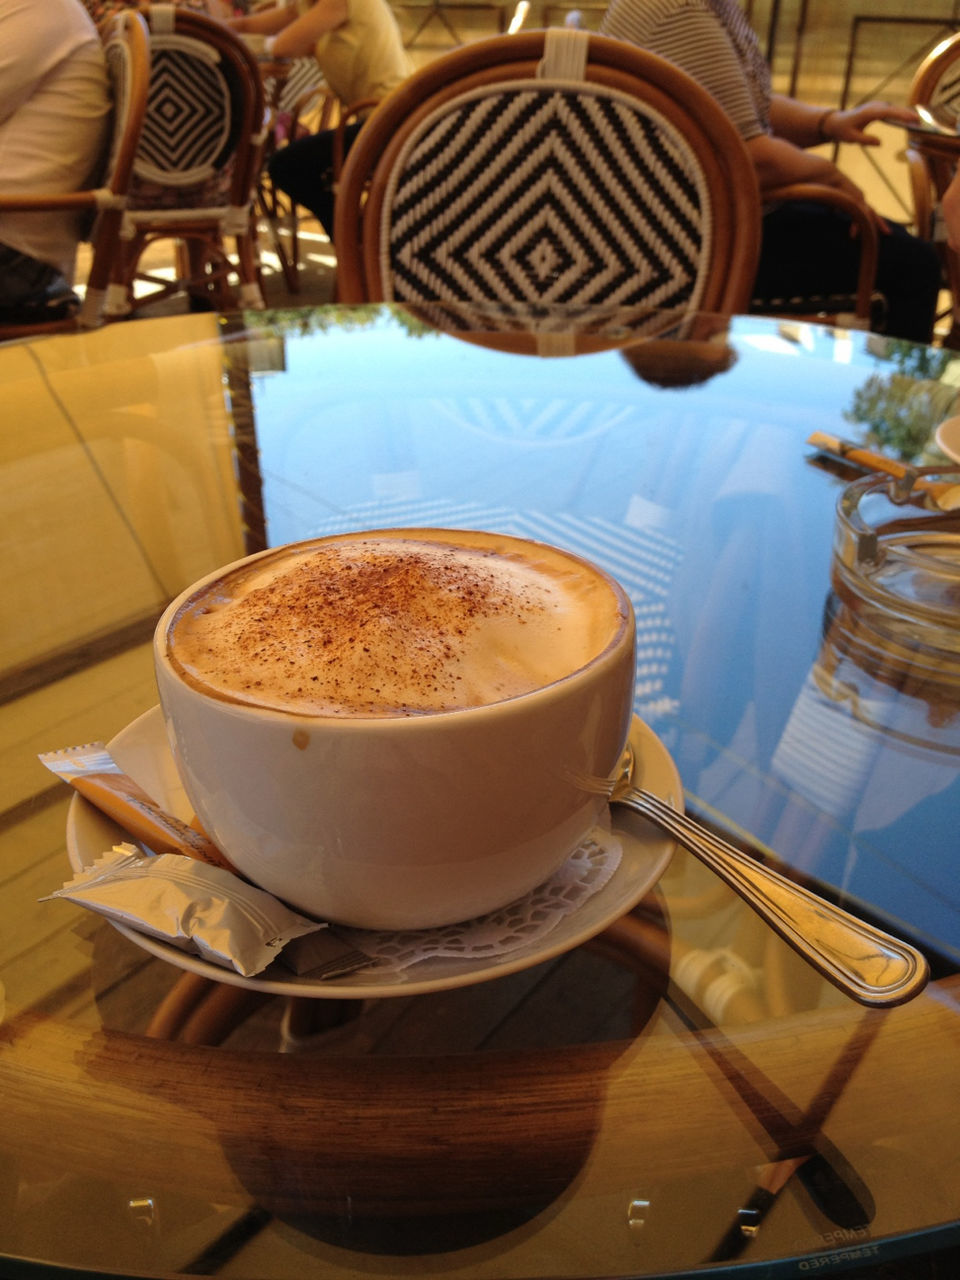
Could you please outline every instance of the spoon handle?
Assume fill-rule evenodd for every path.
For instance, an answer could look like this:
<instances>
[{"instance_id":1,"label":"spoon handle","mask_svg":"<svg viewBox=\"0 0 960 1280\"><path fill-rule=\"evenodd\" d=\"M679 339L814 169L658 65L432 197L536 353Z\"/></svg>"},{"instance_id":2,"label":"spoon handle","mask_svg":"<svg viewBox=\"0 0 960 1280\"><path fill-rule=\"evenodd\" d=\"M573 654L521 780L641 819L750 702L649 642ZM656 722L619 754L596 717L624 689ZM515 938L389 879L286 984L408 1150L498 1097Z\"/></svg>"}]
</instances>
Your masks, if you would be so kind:
<instances>
[{"instance_id":1,"label":"spoon handle","mask_svg":"<svg viewBox=\"0 0 960 1280\"><path fill-rule=\"evenodd\" d=\"M862 921L746 855L647 791L632 788L616 795L615 802L637 812L699 858L744 899L774 930L821 974L861 1004L872 1006L891 1006L906 1002L924 987L930 975L925 957L911 946Z\"/></svg>"}]
</instances>

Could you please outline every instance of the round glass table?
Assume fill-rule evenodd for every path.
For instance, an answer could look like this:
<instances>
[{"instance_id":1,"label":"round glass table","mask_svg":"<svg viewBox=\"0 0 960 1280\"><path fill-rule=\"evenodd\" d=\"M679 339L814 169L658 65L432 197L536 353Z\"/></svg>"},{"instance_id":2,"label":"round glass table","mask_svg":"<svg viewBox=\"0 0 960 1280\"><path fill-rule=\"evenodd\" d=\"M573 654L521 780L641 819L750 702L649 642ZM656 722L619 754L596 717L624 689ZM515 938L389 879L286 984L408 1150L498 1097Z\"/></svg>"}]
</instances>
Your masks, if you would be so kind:
<instances>
[{"instance_id":1,"label":"round glass table","mask_svg":"<svg viewBox=\"0 0 960 1280\"><path fill-rule=\"evenodd\" d=\"M222 1275L246 1278L400 1276L532 1278L954 1274L960 1252L960 893L960 660L950 619L960 608L952 578L935 604L945 617L933 661L924 626L892 641L868 627L837 532L837 502L866 467L888 470L896 519L936 520L943 542L956 546L960 476L933 440L938 423L955 412L960 363L952 353L796 322L744 318L638 332L626 319L449 317L383 306L333 307L236 317L176 316L1 347L3 539L0 1008L0 1274ZM252 551L330 532L408 526L491 529L559 544L604 566L629 592L637 616L637 717L681 778L687 811L742 850L920 949L931 966L927 988L896 1008L866 1008L823 979L707 869L678 847L614 909L522 958L435 983L415 964L378 988L357 974L324 984L276 960L264 976L241 984L50 895L72 875L67 850L111 835L36 757L76 743L120 741L132 774L160 758L150 636L166 602L201 575ZM643 819L618 816L630 838L644 838Z\"/></svg>"}]
</instances>

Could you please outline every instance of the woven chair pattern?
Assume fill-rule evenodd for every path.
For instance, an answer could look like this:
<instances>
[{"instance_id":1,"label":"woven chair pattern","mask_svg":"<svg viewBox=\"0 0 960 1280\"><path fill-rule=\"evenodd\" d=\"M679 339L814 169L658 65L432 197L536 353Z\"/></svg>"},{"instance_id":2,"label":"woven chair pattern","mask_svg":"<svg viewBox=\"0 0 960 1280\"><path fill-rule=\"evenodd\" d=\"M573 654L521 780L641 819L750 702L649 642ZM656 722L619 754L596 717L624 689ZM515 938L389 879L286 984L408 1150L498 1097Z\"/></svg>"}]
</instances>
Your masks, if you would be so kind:
<instances>
[{"instance_id":1,"label":"woven chair pattern","mask_svg":"<svg viewBox=\"0 0 960 1280\"><path fill-rule=\"evenodd\" d=\"M194 49L182 44L175 48L155 47L152 59L150 99L150 110L137 159L137 175L184 186L212 175L224 164L228 154L232 111L231 87L222 67L203 56L204 45Z\"/></svg>"},{"instance_id":2,"label":"woven chair pattern","mask_svg":"<svg viewBox=\"0 0 960 1280\"><path fill-rule=\"evenodd\" d=\"M711 204L695 154L681 134L649 107L604 88L543 85L471 93L443 105L412 135L391 176L381 230L382 271L391 298L401 301L520 303L570 307L616 306L695 310L699 302L711 235Z\"/></svg>"},{"instance_id":3,"label":"woven chair pattern","mask_svg":"<svg viewBox=\"0 0 960 1280\"><path fill-rule=\"evenodd\" d=\"M293 111L302 97L312 91L319 91L325 88L325 79L315 58L311 55L292 59L286 71L276 102L277 112L288 113ZM269 98L271 85L267 82L266 91Z\"/></svg>"}]
</instances>

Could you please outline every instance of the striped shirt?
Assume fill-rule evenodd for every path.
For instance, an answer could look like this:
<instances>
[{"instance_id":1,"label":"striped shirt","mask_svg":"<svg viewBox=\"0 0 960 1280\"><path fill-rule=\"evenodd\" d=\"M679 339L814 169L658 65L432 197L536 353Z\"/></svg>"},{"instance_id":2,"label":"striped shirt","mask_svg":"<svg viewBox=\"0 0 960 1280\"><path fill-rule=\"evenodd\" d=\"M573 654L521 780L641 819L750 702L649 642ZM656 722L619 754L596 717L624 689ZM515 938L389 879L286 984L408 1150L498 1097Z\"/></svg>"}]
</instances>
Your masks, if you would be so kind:
<instances>
[{"instance_id":1,"label":"striped shirt","mask_svg":"<svg viewBox=\"0 0 960 1280\"><path fill-rule=\"evenodd\" d=\"M755 34L736 0L611 0L600 28L603 34L631 42L679 66L716 98L745 140L770 132L770 72Z\"/></svg>"}]
</instances>

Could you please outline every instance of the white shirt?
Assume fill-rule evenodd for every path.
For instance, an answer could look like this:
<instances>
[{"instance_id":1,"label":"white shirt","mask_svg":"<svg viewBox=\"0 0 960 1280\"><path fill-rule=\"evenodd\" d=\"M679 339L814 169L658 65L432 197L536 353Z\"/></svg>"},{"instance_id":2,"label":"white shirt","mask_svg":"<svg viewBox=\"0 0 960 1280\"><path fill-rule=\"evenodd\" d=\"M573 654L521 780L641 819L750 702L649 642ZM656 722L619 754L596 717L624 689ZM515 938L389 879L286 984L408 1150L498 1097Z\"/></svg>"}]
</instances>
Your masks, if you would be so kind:
<instances>
[{"instance_id":1,"label":"white shirt","mask_svg":"<svg viewBox=\"0 0 960 1280\"><path fill-rule=\"evenodd\" d=\"M349 0L349 17L342 25L322 35L315 45L314 55L329 87L343 105L348 106L363 100L383 98L409 76L412 66L393 12L386 0ZM311 8L315 0L298 0L298 11L302 14Z\"/></svg>"},{"instance_id":2,"label":"white shirt","mask_svg":"<svg viewBox=\"0 0 960 1280\"><path fill-rule=\"evenodd\" d=\"M110 109L109 85L101 42L95 27L79 0L0 0L0 193L59 193L84 189L97 167L106 141ZM76 248L79 238L76 214L0 214L0 243L54 265L72 282Z\"/></svg>"}]
</instances>

